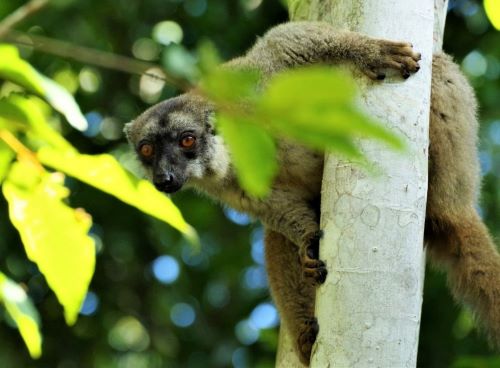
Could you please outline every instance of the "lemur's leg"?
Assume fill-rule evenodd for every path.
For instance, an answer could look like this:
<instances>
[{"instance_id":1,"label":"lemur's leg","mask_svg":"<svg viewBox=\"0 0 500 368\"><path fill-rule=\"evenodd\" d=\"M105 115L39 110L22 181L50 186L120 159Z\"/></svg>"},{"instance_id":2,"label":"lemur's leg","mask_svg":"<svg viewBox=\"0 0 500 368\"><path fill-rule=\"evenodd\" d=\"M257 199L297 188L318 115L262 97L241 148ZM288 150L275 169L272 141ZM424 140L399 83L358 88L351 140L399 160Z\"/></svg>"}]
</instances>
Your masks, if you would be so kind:
<instances>
[{"instance_id":1,"label":"lemur's leg","mask_svg":"<svg viewBox=\"0 0 500 368\"><path fill-rule=\"evenodd\" d=\"M318 254L319 240L321 236L317 216L310 204L306 201L298 196L294 196L290 191L278 190L274 190L272 194L265 201L265 205L260 205L264 209L257 215L268 229L281 233L292 242L289 244L294 244L293 249L298 256L303 266L302 274L314 284L320 284L324 282L327 275L327 271L324 262L318 259Z\"/></svg>"},{"instance_id":2,"label":"lemur's leg","mask_svg":"<svg viewBox=\"0 0 500 368\"><path fill-rule=\"evenodd\" d=\"M412 44L405 42L397 42L372 38L358 33L336 30L326 23L320 22L295 22L284 24L273 28L258 41L245 57L237 59L229 63L232 67L255 67L265 74L270 75L284 69L300 65L319 63L333 64L342 63L352 63L372 79L385 79L384 69L397 69L405 79L412 73L419 70L418 60L420 60L420 54L413 51Z\"/></svg>"},{"instance_id":3,"label":"lemur's leg","mask_svg":"<svg viewBox=\"0 0 500 368\"><path fill-rule=\"evenodd\" d=\"M477 142L476 133L478 124L476 117L476 103L472 89L449 56L442 54L434 56L431 104L429 185L425 234L431 260L442 264L448 268L448 280L455 298L470 306L493 342L500 348L500 257L486 227L475 210L476 199L479 188L479 166L477 158Z\"/></svg>"},{"instance_id":4,"label":"lemur's leg","mask_svg":"<svg viewBox=\"0 0 500 368\"><path fill-rule=\"evenodd\" d=\"M314 315L315 287L303 277L301 270L302 266L295 245L282 234L266 229L265 241L266 264L271 292L282 320L282 326L286 326L301 360L304 364L308 366L312 347L318 332L318 325Z\"/></svg>"}]
</instances>

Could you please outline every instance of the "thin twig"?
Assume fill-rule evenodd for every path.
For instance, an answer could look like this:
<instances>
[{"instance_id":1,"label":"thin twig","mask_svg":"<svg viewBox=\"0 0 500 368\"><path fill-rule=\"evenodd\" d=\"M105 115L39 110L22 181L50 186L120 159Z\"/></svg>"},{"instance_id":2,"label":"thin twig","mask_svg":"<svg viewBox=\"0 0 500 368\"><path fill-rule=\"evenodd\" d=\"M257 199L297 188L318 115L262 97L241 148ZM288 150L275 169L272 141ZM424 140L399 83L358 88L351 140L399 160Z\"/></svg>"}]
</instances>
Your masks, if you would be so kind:
<instances>
[{"instance_id":1,"label":"thin twig","mask_svg":"<svg viewBox=\"0 0 500 368\"><path fill-rule=\"evenodd\" d=\"M6 17L0 22L0 37L7 33L12 27L19 23L23 20L44 7L48 4L49 0L32 0L22 6Z\"/></svg>"},{"instance_id":2,"label":"thin twig","mask_svg":"<svg viewBox=\"0 0 500 368\"><path fill-rule=\"evenodd\" d=\"M8 30L2 38L2 39L8 42L33 48L39 51L68 59L74 60L81 63L124 72L131 74L146 75L152 78L161 80L182 90L186 91L192 87L188 82L168 74L163 68L153 63L146 62L120 55L87 47L76 45L68 42L57 40L41 36L12 30ZM153 68L162 70L164 77L162 77L147 71Z\"/></svg>"}]
</instances>

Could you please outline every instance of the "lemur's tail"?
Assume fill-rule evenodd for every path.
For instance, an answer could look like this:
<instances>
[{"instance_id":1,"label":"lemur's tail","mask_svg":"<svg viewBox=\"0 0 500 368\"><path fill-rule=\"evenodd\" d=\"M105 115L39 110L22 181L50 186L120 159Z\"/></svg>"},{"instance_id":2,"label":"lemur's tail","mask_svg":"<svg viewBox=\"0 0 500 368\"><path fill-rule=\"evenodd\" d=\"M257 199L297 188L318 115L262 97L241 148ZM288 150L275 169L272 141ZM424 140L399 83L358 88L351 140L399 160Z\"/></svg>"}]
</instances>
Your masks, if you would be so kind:
<instances>
[{"instance_id":1,"label":"lemur's tail","mask_svg":"<svg viewBox=\"0 0 500 368\"><path fill-rule=\"evenodd\" d=\"M432 225L441 227L439 244L430 248L430 255L445 263L448 267L448 282L455 298L471 308L477 321L485 331L494 347L500 350L500 256L484 224L479 217L475 210L471 209L461 217L459 221L448 222Z\"/></svg>"}]
</instances>

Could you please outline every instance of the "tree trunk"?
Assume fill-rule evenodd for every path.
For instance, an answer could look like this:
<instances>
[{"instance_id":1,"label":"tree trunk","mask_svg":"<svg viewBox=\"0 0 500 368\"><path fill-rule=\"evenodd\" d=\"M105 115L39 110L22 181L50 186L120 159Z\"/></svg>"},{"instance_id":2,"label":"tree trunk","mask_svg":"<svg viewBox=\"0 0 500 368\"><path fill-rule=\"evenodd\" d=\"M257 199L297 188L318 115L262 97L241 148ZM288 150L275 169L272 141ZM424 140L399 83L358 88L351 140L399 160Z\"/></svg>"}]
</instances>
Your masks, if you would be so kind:
<instances>
[{"instance_id":1,"label":"tree trunk","mask_svg":"<svg viewBox=\"0 0 500 368\"><path fill-rule=\"evenodd\" d=\"M373 164L376 174L368 173L354 163L330 155L326 155L323 182L321 227L325 233L319 257L327 262L329 273L326 283L317 290L316 313L320 327L311 362L311 367L416 367L425 262L423 243L427 186L428 134L432 53L441 49L447 0L423 0L419 2L402 0L288 0L291 20L321 20L329 22L339 29L348 29L379 38L412 42L416 51L423 53L419 72L405 81L396 78L380 83L371 83L365 77L358 80L360 89L359 106L405 138L408 148L407 153L394 152L371 141L360 141L363 151ZM281 332L276 367L302 367L294 354L284 326Z\"/></svg>"}]
</instances>

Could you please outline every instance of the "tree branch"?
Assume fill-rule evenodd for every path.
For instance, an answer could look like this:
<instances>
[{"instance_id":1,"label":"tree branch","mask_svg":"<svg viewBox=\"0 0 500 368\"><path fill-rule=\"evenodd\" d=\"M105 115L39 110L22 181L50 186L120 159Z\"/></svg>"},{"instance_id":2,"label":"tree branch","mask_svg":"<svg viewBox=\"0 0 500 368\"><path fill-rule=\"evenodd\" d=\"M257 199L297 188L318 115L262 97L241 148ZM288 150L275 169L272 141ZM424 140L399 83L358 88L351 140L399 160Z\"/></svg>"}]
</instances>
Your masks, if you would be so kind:
<instances>
[{"instance_id":1,"label":"tree branch","mask_svg":"<svg viewBox=\"0 0 500 368\"><path fill-rule=\"evenodd\" d=\"M131 74L144 75L156 79L162 80L171 85L185 91L192 87L190 83L168 74L164 69L155 64L142 61L116 54L77 45L71 43L53 39L47 37L11 30L12 27L23 20L41 9L48 4L50 0L32 0L22 6L5 18L0 23L0 39L15 44L34 48L39 51L86 64L123 72ZM163 77L147 71L153 68L160 69L164 73Z\"/></svg>"},{"instance_id":2,"label":"tree branch","mask_svg":"<svg viewBox=\"0 0 500 368\"><path fill-rule=\"evenodd\" d=\"M19 23L31 15L35 13L44 7L48 4L49 0L31 0L3 19L0 23L0 37L7 33L13 26Z\"/></svg>"},{"instance_id":3,"label":"tree branch","mask_svg":"<svg viewBox=\"0 0 500 368\"><path fill-rule=\"evenodd\" d=\"M87 47L77 45L67 42L53 39L46 37L17 31L9 30L1 38L8 42L33 48L39 51L86 64L123 72L131 74L144 75L155 79L159 79L184 91L190 89L191 85L187 82L181 79L168 74L163 68L153 63L146 62L120 55ZM153 68L163 70L164 78L147 71Z\"/></svg>"}]
</instances>

